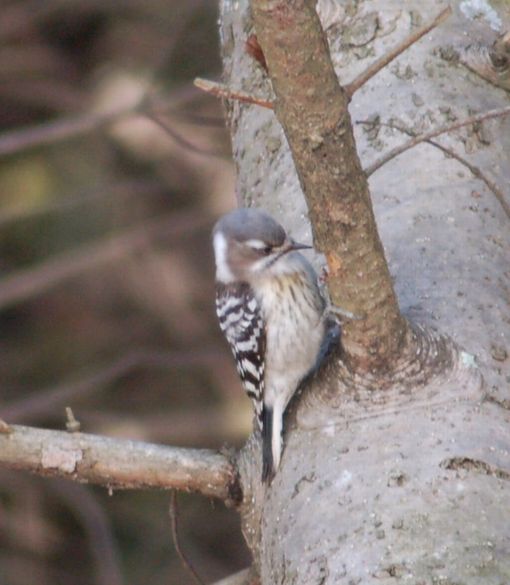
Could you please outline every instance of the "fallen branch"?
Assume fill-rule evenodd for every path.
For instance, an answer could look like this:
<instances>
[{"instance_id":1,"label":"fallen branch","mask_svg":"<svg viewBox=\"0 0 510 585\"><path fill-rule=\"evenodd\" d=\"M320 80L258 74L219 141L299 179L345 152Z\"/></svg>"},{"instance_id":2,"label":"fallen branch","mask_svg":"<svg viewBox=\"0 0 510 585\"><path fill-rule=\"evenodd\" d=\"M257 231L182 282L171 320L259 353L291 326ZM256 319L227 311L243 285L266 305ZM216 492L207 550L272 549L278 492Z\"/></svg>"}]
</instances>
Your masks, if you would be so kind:
<instances>
[{"instance_id":1,"label":"fallen branch","mask_svg":"<svg viewBox=\"0 0 510 585\"><path fill-rule=\"evenodd\" d=\"M420 28L406 38L370 66L344 88L348 96L352 97L352 95L381 70L402 53L419 40L426 34L443 22L451 15L452 11L449 6L435 17L433 21Z\"/></svg>"},{"instance_id":2,"label":"fallen branch","mask_svg":"<svg viewBox=\"0 0 510 585\"><path fill-rule=\"evenodd\" d=\"M451 124L445 125L415 137L401 145L391 150L366 168L365 173L367 178L389 161L406 151L421 143L436 137L440 135L460 128L465 126L472 125L485 120L506 116L510 114L510 106L506 107L487 111L487 112L471 116L463 120Z\"/></svg>"},{"instance_id":3,"label":"fallen branch","mask_svg":"<svg viewBox=\"0 0 510 585\"><path fill-rule=\"evenodd\" d=\"M197 492L205 496L228 500L239 500L240 491L235 468L226 456L215 451L172 447L88 434L56 431L11 425L9 434L0 434L0 465L13 469L29 471L42 476L55 476L83 483L91 483L106 486L110 489L173 489Z\"/></svg>"}]
</instances>

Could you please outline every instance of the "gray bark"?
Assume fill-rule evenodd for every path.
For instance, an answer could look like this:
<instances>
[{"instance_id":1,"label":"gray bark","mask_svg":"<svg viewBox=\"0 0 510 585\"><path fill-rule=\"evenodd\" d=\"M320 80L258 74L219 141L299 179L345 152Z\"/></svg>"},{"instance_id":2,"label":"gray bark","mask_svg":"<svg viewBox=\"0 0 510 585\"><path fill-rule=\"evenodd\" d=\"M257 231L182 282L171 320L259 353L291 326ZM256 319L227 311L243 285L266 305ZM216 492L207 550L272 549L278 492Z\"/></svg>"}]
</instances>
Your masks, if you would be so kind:
<instances>
[{"instance_id":1,"label":"gray bark","mask_svg":"<svg viewBox=\"0 0 510 585\"><path fill-rule=\"evenodd\" d=\"M377 379L358 379L354 385L346 385L339 363L325 369L304 391L289 415L282 467L268 491L260 487L258 441L250 439L239 460L245 498L242 509L244 530L264 583L303 584L431 583L500 585L510 582L510 317L509 220L494 195L462 165L426 143L388 163L371 178L372 201L402 310L421 334L421 353L408 359L399 379L389 387L377 386ZM508 94L444 57L446 47L460 48L474 41L486 42L494 36L486 20L470 21L456 4L453 16L366 84L354 97L350 109L353 120L396 120L419 132L472 113L508 105ZM299 241L311 238L305 203L283 133L272 111L231 102L227 106L231 128L239 204L261 207L275 215ZM417 21L430 19L443 7L435 3L385 1L331 2L320 2L338 78L344 85L409 32ZM245 51L244 42L253 31L247 0L223 0L220 24L225 80L231 87L266 97L271 95L266 73ZM510 180L510 122L507 118L484 123L483 128L466 128L439 139L475 164L506 191ZM356 128L359 153L365 166L407 138L402 133L375 125L372 131ZM502 30L509 30L509 8L499 5Z\"/></svg>"}]
</instances>

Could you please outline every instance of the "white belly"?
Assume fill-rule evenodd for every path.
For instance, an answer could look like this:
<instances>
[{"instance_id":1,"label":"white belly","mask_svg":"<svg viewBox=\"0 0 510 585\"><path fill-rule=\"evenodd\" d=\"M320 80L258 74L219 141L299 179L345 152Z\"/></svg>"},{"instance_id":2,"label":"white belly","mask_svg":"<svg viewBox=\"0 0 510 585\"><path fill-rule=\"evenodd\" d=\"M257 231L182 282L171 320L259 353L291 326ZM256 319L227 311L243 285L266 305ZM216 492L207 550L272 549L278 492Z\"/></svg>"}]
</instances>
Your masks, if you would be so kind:
<instances>
[{"instance_id":1,"label":"white belly","mask_svg":"<svg viewBox=\"0 0 510 585\"><path fill-rule=\"evenodd\" d=\"M284 410L300 382L315 365L324 336L323 302L316 289L302 286L298 275L282 275L275 286L274 279L271 285L262 283L255 291L261 306L266 327L265 382L264 398L267 404L279 403L280 407Z\"/></svg>"}]
</instances>

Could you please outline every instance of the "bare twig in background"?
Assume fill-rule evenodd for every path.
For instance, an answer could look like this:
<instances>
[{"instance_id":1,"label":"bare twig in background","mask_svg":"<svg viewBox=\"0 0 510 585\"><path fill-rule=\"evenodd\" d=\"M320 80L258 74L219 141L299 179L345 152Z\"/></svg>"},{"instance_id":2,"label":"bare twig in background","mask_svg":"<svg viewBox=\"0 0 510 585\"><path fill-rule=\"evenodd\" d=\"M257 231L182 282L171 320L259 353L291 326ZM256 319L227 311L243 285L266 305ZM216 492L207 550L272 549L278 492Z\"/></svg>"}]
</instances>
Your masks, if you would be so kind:
<instances>
[{"instance_id":1,"label":"bare twig in background","mask_svg":"<svg viewBox=\"0 0 510 585\"><path fill-rule=\"evenodd\" d=\"M0 285L0 309L28 300L50 289L63 281L87 271L117 260L131 253L153 239L164 236L170 236L176 238L202 227L209 221L207 217L199 215L192 211L184 211L171 216L148 221L118 235L90 244L84 245L75 250L57 255L31 268L18 271L6 276Z\"/></svg>"},{"instance_id":2,"label":"bare twig in background","mask_svg":"<svg viewBox=\"0 0 510 585\"><path fill-rule=\"evenodd\" d=\"M102 390L107 385L127 374L132 370L139 367L156 367L160 368L195 367L202 364L216 364L222 353L217 350L196 352L182 351L165 352L147 349L142 349L129 352L105 367L98 368L87 375L73 382L66 382L55 387L35 391L30 395L14 402L3 405L0 409L2 417L14 423L19 422L28 423L36 419L58 411L60 407L74 400L84 398Z\"/></svg>"},{"instance_id":3,"label":"bare twig in background","mask_svg":"<svg viewBox=\"0 0 510 585\"><path fill-rule=\"evenodd\" d=\"M98 585L122 585L123 579L115 541L112 532L109 520L98 499L87 487L77 484L52 480L48 486L52 495L56 495L60 500L65 502L70 510L83 526L92 555L96 571L96 577Z\"/></svg>"},{"instance_id":4,"label":"bare twig in background","mask_svg":"<svg viewBox=\"0 0 510 585\"><path fill-rule=\"evenodd\" d=\"M89 114L61 119L27 128L6 132L0 135L0 156L10 155L31 148L52 144L59 141L80 136L103 127L117 121L122 118L133 114L137 107L129 106L113 112L102 114Z\"/></svg>"},{"instance_id":5,"label":"bare twig in background","mask_svg":"<svg viewBox=\"0 0 510 585\"><path fill-rule=\"evenodd\" d=\"M426 34L443 22L451 15L452 11L449 6L436 16L433 21L423 26L407 37L396 46L370 66L351 82L344 87L346 92L350 97L369 80L392 61L420 39Z\"/></svg>"},{"instance_id":6,"label":"bare twig in background","mask_svg":"<svg viewBox=\"0 0 510 585\"><path fill-rule=\"evenodd\" d=\"M11 425L12 432L6 435L0 433L0 465L13 469L29 471L42 476L55 476L80 482L86 482L106 486L112 489L175 489L198 492L206 496L227 500L239 499L240 495L236 471L227 457L215 451L202 449L186 449L80 433L71 433Z\"/></svg>"},{"instance_id":7,"label":"bare twig in background","mask_svg":"<svg viewBox=\"0 0 510 585\"><path fill-rule=\"evenodd\" d=\"M417 136L413 138L401 145L391 150L366 168L365 171L367 178L389 161L406 151L421 143L436 137L440 135L460 128L465 126L472 125L485 120L506 116L510 114L510 106L502 108L490 110L483 113L474 115L467 118L435 129Z\"/></svg>"},{"instance_id":8,"label":"bare twig in background","mask_svg":"<svg viewBox=\"0 0 510 585\"><path fill-rule=\"evenodd\" d=\"M220 153L219 153L212 150L200 147L192 143L178 133L172 126L172 125L157 115L149 111L144 112L145 117L153 122L158 126L179 145L193 153L203 156L220 158L224 161L228 158Z\"/></svg>"},{"instance_id":9,"label":"bare twig in background","mask_svg":"<svg viewBox=\"0 0 510 585\"><path fill-rule=\"evenodd\" d=\"M163 126L156 112L161 109L154 99L145 94L137 102L109 112L101 113L89 113L67 117L21 129L0 133L0 156L12 155L21 151L42 146L50 145L71 138L75 138L110 125L124 118L135 115L145 115L154 121ZM188 86L165 97L167 108L174 108L183 101L183 97L190 94ZM190 144L166 124L165 129L176 142L188 148L194 148L199 154L210 154Z\"/></svg>"},{"instance_id":10,"label":"bare twig in background","mask_svg":"<svg viewBox=\"0 0 510 585\"><path fill-rule=\"evenodd\" d=\"M195 582L199 585L205 585L204 581L200 577L182 549L181 549L179 537L179 521L177 501L177 495L175 491L172 491L170 495L169 512L171 531L175 549L184 567L192 576Z\"/></svg>"},{"instance_id":11,"label":"bare twig in background","mask_svg":"<svg viewBox=\"0 0 510 585\"><path fill-rule=\"evenodd\" d=\"M224 84L200 78L197 78L193 81L195 86L205 92L217 97L239 101L245 103L257 105L269 109L273 109L273 102L264 99L256 97L241 91L233 90L225 85Z\"/></svg>"},{"instance_id":12,"label":"bare twig in background","mask_svg":"<svg viewBox=\"0 0 510 585\"><path fill-rule=\"evenodd\" d=\"M506 215L510 220L510 206L506 201L504 193L495 182L488 178L486 174L478 167L474 165L450 148L443 145L438 142L428 138L425 142L439 149L449 156L455 159L470 170L472 174L486 184L487 188L492 192L502 207ZM379 122L379 124L399 131L405 133L410 136L416 137L417 133L410 129L401 126L397 124ZM362 124L364 122L358 122Z\"/></svg>"}]
</instances>

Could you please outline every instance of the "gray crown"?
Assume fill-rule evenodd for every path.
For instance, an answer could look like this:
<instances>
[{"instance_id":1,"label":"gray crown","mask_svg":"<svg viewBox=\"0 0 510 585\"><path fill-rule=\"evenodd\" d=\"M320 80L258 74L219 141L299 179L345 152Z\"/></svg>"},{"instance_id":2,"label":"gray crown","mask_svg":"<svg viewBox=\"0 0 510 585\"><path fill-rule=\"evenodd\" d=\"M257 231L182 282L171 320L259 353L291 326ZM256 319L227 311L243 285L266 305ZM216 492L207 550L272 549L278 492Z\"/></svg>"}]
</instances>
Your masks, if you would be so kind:
<instances>
[{"instance_id":1,"label":"gray crown","mask_svg":"<svg viewBox=\"0 0 510 585\"><path fill-rule=\"evenodd\" d=\"M239 208L223 216L216 224L214 228L213 233L221 232L228 238L241 242L253 239L260 240L273 247L278 247L282 245L286 238L286 233L282 226L266 213L257 209L245 208Z\"/></svg>"}]
</instances>

